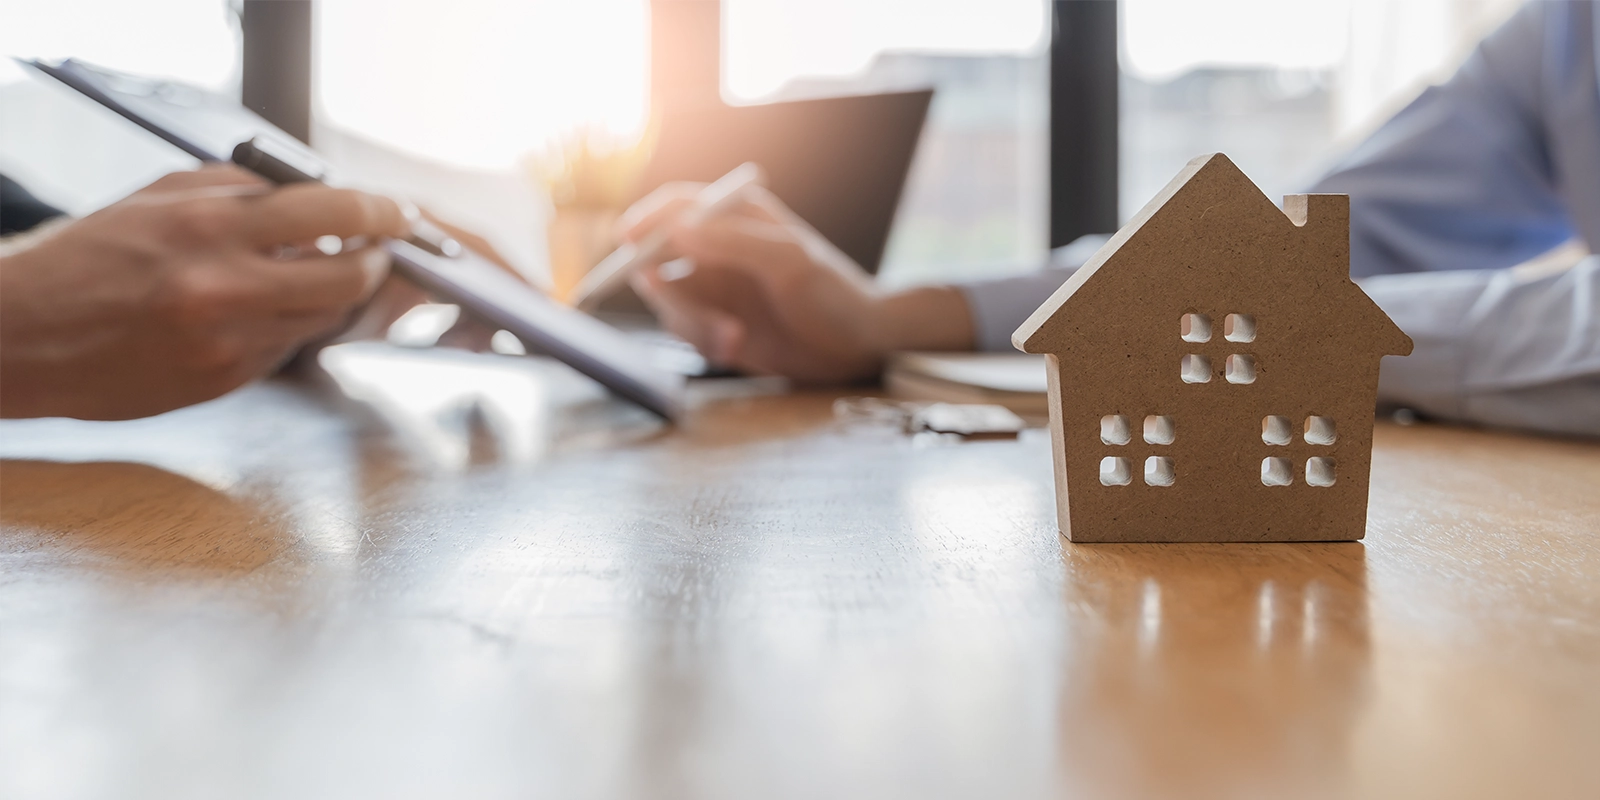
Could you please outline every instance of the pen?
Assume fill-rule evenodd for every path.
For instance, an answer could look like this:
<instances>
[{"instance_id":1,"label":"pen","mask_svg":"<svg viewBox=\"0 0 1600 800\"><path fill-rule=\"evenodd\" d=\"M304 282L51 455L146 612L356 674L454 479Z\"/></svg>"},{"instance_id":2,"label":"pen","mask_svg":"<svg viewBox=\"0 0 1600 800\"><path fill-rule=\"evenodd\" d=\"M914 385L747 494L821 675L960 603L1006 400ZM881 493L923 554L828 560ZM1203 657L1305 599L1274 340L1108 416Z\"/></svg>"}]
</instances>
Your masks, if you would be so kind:
<instances>
[{"instance_id":1,"label":"pen","mask_svg":"<svg viewBox=\"0 0 1600 800\"><path fill-rule=\"evenodd\" d=\"M590 270L571 292L570 301L574 307L586 310L616 290L640 267L658 257L667 242L668 231L664 228L653 232L637 243L625 243ZM705 187L696 195L691 205L684 213L682 219L689 224L698 224L720 212L737 200L748 186L762 184L763 176L760 166L747 161Z\"/></svg>"},{"instance_id":2,"label":"pen","mask_svg":"<svg viewBox=\"0 0 1600 800\"><path fill-rule=\"evenodd\" d=\"M320 165L296 166L293 162L295 156L258 137L241 143L234 148L231 161L277 185L302 182L323 182L326 172L311 173L308 169L317 169ZM463 248L457 241L435 225L422 218L414 206L409 206L406 215L412 230L407 242L435 256L452 258L461 254Z\"/></svg>"}]
</instances>

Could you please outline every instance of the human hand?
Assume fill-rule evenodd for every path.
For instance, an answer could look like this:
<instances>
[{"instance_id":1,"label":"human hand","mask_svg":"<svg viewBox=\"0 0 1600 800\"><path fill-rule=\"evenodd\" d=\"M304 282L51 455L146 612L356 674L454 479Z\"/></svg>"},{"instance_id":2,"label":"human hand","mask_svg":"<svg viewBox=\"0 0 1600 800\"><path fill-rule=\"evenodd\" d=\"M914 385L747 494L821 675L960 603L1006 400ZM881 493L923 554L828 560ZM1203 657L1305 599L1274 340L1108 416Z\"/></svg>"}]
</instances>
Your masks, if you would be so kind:
<instances>
[{"instance_id":1,"label":"human hand","mask_svg":"<svg viewBox=\"0 0 1600 800\"><path fill-rule=\"evenodd\" d=\"M220 165L168 176L95 213L65 225L0 260L0 417L65 416L95 419L123 419L149 415L214 398L274 369L300 346L339 328L388 276L388 257L376 246L355 247L329 257L308 245L325 234L352 240L404 235L407 224L397 205L386 198L312 183L274 189L238 167Z\"/></svg>"},{"instance_id":2,"label":"human hand","mask_svg":"<svg viewBox=\"0 0 1600 800\"><path fill-rule=\"evenodd\" d=\"M414 307L430 301L448 303L449 298L430 298L428 293L410 281L391 274L346 326L331 338L313 343L310 349L343 342L383 338L395 322ZM408 206L404 209L410 219L422 218L444 231L466 249L480 256L521 281L526 279L482 236L444 221L425 209ZM467 314L461 314L447 331L440 335L434 346L480 351L489 351L496 329Z\"/></svg>"},{"instance_id":3,"label":"human hand","mask_svg":"<svg viewBox=\"0 0 1600 800\"><path fill-rule=\"evenodd\" d=\"M804 383L844 383L877 375L888 352L905 349L972 349L974 332L964 298L948 287L929 287L892 294L881 294L864 271L762 187L749 187L727 212L693 225L682 214L701 187L696 184L669 184L633 206L623 217L624 237L635 242L655 230L668 230L667 264L652 264L635 275L633 285L670 331L693 343L711 363L757 373L780 374ZM684 259L693 266L686 272L673 259Z\"/></svg>"}]
</instances>

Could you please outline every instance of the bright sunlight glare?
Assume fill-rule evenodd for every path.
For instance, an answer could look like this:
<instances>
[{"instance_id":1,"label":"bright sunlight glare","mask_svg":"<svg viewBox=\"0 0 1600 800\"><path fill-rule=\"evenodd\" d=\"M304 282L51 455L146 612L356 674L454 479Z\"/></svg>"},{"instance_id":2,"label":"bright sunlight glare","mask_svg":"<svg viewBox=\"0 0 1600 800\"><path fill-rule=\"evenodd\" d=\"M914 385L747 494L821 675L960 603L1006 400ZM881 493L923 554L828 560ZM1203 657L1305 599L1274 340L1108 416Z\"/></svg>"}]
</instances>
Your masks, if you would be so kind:
<instances>
[{"instance_id":1,"label":"bright sunlight glare","mask_svg":"<svg viewBox=\"0 0 1600 800\"><path fill-rule=\"evenodd\" d=\"M238 46L226 0L52 0L43 3L24 0L0 0L0 52L6 56L55 59L72 57L119 70L174 79L214 89L229 88L237 74Z\"/></svg>"},{"instance_id":2,"label":"bright sunlight glare","mask_svg":"<svg viewBox=\"0 0 1600 800\"><path fill-rule=\"evenodd\" d=\"M1047 5L1041 0L723 0L724 52L724 89L732 100L748 102L764 98L798 76L845 77L864 71L878 54L888 51L1012 54L1031 51L1047 45Z\"/></svg>"},{"instance_id":3,"label":"bright sunlight glare","mask_svg":"<svg viewBox=\"0 0 1600 800\"><path fill-rule=\"evenodd\" d=\"M1124 68L1146 80L1165 80L1201 66L1272 67L1283 69L1324 69L1338 65L1344 57L1349 40L1350 0L1126 0L1121 14L1124 31Z\"/></svg>"},{"instance_id":4,"label":"bright sunlight glare","mask_svg":"<svg viewBox=\"0 0 1600 800\"><path fill-rule=\"evenodd\" d=\"M422 157L461 167L500 170L574 128L586 127L625 137L642 132L646 118L648 38L646 0L359 0L324 0L318 3L319 110L325 122Z\"/></svg>"}]
</instances>

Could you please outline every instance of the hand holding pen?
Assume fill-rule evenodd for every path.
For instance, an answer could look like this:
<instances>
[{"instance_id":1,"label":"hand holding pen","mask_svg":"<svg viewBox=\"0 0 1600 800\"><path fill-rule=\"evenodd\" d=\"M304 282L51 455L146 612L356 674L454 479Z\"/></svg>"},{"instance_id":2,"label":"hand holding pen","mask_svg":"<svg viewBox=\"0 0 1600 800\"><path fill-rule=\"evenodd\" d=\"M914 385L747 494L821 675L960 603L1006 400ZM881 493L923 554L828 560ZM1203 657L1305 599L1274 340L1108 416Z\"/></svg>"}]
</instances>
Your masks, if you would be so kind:
<instances>
[{"instance_id":1,"label":"hand holding pen","mask_svg":"<svg viewBox=\"0 0 1600 800\"><path fill-rule=\"evenodd\" d=\"M572 306L589 311L602 300L619 289L642 267L658 259L668 240L667 230L661 229L652 232L639 241L625 243L590 270L574 289L569 299ZM689 224L698 224L726 210L741 199L748 187L762 184L765 178L758 164L746 162L700 190L688 208L683 211L683 221Z\"/></svg>"},{"instance_id":2,"label":"hand holding pen","mask_svg":"<svg viewBox=\"0 0 1600 800\"><path fill-rule=\"evenodd\" d=\"M296 166L297 158L287 150L258 137L241 143L234 148L231 158L232 162L275 184L282 185L307 182L323 182L327 176L320 165L304 164ZM462 254L462 247L456 239L422 215L414 204L403 203L402 208L411 227L406 241L435 256L452 258Z\"/></svg>"}]
</instances>

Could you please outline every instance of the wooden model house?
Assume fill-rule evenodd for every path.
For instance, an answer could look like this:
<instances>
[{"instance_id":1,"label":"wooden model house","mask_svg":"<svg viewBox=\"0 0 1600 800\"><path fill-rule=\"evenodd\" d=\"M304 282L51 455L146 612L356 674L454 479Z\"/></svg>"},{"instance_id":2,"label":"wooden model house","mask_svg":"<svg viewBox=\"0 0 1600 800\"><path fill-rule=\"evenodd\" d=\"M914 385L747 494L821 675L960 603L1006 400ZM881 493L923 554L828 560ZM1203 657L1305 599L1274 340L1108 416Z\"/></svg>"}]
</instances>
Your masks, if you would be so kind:
<instances>
[{"instance_id":1,"label":"wooden model house","mask_svg":"<svg viewBox=\"0 0 1600 800\"><path fill-rule=\"evenodd\" d=\"M1046 354L1060 530L1073 542L1108 542L1355 540L1364 536L1375 401L1380 357L1410 354L1412 342L1349 277L1349 203L1346 195L1291 195L1281 212L1224 154L1197 157L1015 332L1012 342L1024 352Z\"/></svg>"}]
</instances>

